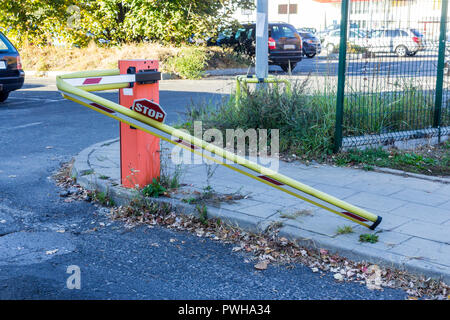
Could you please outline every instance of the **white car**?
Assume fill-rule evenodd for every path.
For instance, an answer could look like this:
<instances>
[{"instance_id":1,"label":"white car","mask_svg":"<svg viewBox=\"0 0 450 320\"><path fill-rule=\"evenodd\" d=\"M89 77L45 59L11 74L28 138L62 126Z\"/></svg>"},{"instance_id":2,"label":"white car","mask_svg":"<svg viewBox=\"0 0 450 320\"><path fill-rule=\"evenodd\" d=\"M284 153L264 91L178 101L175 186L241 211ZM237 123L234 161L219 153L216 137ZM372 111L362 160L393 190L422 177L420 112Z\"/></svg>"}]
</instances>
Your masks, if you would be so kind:
<instances>
[{"instance_id":1,"label":"white car","mask_svg":"<svg viewBox=\"0 0 450 320\"><path fill-rule=\"evenodd\" d=\"M368 38L366 47L369 52L374 54L377 53L395 53L398 57L413 56L419 51L423 49L423 35L415 29L382 29L378 30L373 30Z\"/></svg>"},{"instance_id":2,"label":"white car","mask_svg":"<svg viewBox=\"0 0 450 320\"><path fill-rule=\"evenodd\" d=\"M326 35L323 42L323 46L328 54L334 53L339 46L340 42L340 29L337 29L330 32ZM348 37L347 39L349 44L357 46L365 47L367 43L367 38L366 34L362 31L357 29L350 29L348 33Z\"/></svg>"}]
</instances>

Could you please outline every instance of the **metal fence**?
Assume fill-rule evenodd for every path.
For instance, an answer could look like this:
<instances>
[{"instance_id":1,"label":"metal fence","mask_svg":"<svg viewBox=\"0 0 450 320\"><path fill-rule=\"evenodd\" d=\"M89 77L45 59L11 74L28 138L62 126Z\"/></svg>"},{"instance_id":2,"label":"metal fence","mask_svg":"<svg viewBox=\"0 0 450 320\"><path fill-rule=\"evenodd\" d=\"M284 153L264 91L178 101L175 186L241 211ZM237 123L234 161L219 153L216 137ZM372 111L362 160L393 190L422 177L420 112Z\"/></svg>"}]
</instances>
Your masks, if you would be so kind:
<instances>
[{"instance_id":1,"label":"metal fence","mask_svg":"<svg viewBox=\"0 0 450 320\"><path fill-rule=\"evenodd\" d=\"M395 141L420 138L440 140L444 136L450 134L450 75L448 71L446 49L448 30L447 20L448 0L342 0L340 25L333 31L318 33L322 38L322 47L329 56L338 54L337 73L337 83L335 149L354 147L372 144L390 145Z\"/></svg>"}]
</instances>

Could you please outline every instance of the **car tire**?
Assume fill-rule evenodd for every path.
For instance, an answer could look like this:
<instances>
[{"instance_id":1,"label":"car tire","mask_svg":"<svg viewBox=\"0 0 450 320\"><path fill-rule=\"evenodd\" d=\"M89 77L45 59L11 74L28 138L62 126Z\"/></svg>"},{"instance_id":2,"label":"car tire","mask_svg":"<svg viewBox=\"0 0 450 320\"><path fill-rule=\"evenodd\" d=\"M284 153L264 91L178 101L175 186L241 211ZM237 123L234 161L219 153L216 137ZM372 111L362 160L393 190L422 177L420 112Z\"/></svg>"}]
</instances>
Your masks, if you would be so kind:
<instances>
[{"instance_id":1,"label":"car tire","mask_svg":"<svg viewBox=\"0 0 450 320\"><path fill-rule=\"evenodd\" d=\"M279 65L282 69L285 72L289 72L289 67L291 71L294 70L297 64L297 63L290 62L292 63L288 64L290 63L286 64L283 64Z\"/></svg>"},{"instance_id":2,"label":"car tire","mask_svg":"<svg viewBox=\"0 0 450 320\"><path fill-rule=\"evenodd\" d=\"M307 54L305 55L309 58L313 58L316 54L317 53L309 53L311 54Z\"/></svg>"},{"instance_id":3,"label":"car tire","mask_svg":"<svg viewBox=\"0 0 450 320\"><path fill-rule=\"evenodd\" d=\"M395 52L398 57L404 57L408 55L408 49L403 45L398 45L400 46L396 47Z\"/></svg>"},{"instance_id":4,"label":"car tire","mask_svg":"<svg viewBox=\"0 0 450 320\"><path fill-rule=\"evenodd\" d=\"M1 103L7 100L8 96L9 96L9 92L0 92L0 103Z\"/></svg>"}]
</instances>

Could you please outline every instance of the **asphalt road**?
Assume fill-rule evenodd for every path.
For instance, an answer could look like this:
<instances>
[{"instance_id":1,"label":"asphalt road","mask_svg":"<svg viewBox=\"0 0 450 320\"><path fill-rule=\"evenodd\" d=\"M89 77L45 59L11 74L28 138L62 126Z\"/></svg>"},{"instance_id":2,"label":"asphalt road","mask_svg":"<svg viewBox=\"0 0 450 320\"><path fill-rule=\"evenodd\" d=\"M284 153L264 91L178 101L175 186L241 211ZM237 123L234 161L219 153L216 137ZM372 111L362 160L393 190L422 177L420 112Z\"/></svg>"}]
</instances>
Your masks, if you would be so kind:
<instances>
[{"instance_id":1,"label":"asphalt road","mask_svg":"<svg viewBox=\"0 0 450 320\"><path fill-rule=\"evenodd\" d=\"M0 105L0 299L405 299L406 293L399 290L370 291L360 284L335 282L331 274L322 276L299 264L292 269L281 266L271 266L265 271L256 271L251 263L245 263L242 254L231 252L231 246L197 237L187 233L171 231L160 227L127 229L120 222L110 222L103 208L82 201L67 203L59 196L61 191L49 177L64 163L91 144L118 137L118 123L77 104L63 100L52 80L27 80L24 89L11 94L11 99ZM205 98L219 99L222 87L228 88L228 81L193 82L173 81L162 83L161 102L168 112L168 122L175 122L191 98L195 102ZM66 288L67 268L72 265L78 266L81 271L81 290ZM117 94L107 92L104 96L110 99L117 99Z\"/></svg>"}]
</instances>

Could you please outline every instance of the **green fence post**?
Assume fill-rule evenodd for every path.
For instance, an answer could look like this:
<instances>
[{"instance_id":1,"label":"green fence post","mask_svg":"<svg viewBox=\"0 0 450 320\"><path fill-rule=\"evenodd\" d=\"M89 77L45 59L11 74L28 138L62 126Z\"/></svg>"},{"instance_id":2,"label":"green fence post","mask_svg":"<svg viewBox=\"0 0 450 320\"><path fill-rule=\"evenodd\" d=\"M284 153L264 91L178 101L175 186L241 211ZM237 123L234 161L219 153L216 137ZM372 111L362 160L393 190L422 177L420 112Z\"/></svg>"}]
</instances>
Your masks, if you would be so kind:
<instances>
[{"instance_id":1,"label":"green fence post","mask_svg":"<svg viewBox=\"0 0 450 320\"><path fill-rule=\"evenodd\" d=\"M347 38L348 23L349 7L350 0L342 0L341 7L340 39L339 52L338 82L338 86L336 106L336 114L335 135L334 152L338 152L342 145L342 135L343 119L344 105L345 83L346 64Z\"/></svg>"},{"instance_id":2,"label":"green fence post","mask_svg":"<svg viewBox=\"0 0 450 320\"><path fill-rule=\"evenodd\" d=\"M441 133L440 129L441 125L442 102L443 90L444 66L445 62L446 38L447 19L448 9L448 0L443 0L441 10L440 32L439 41L439 53L437 71L436 87L435 104L434 117L433 126L438 129L438 139L440 143Z\"/></svg>"}]
</instances>

